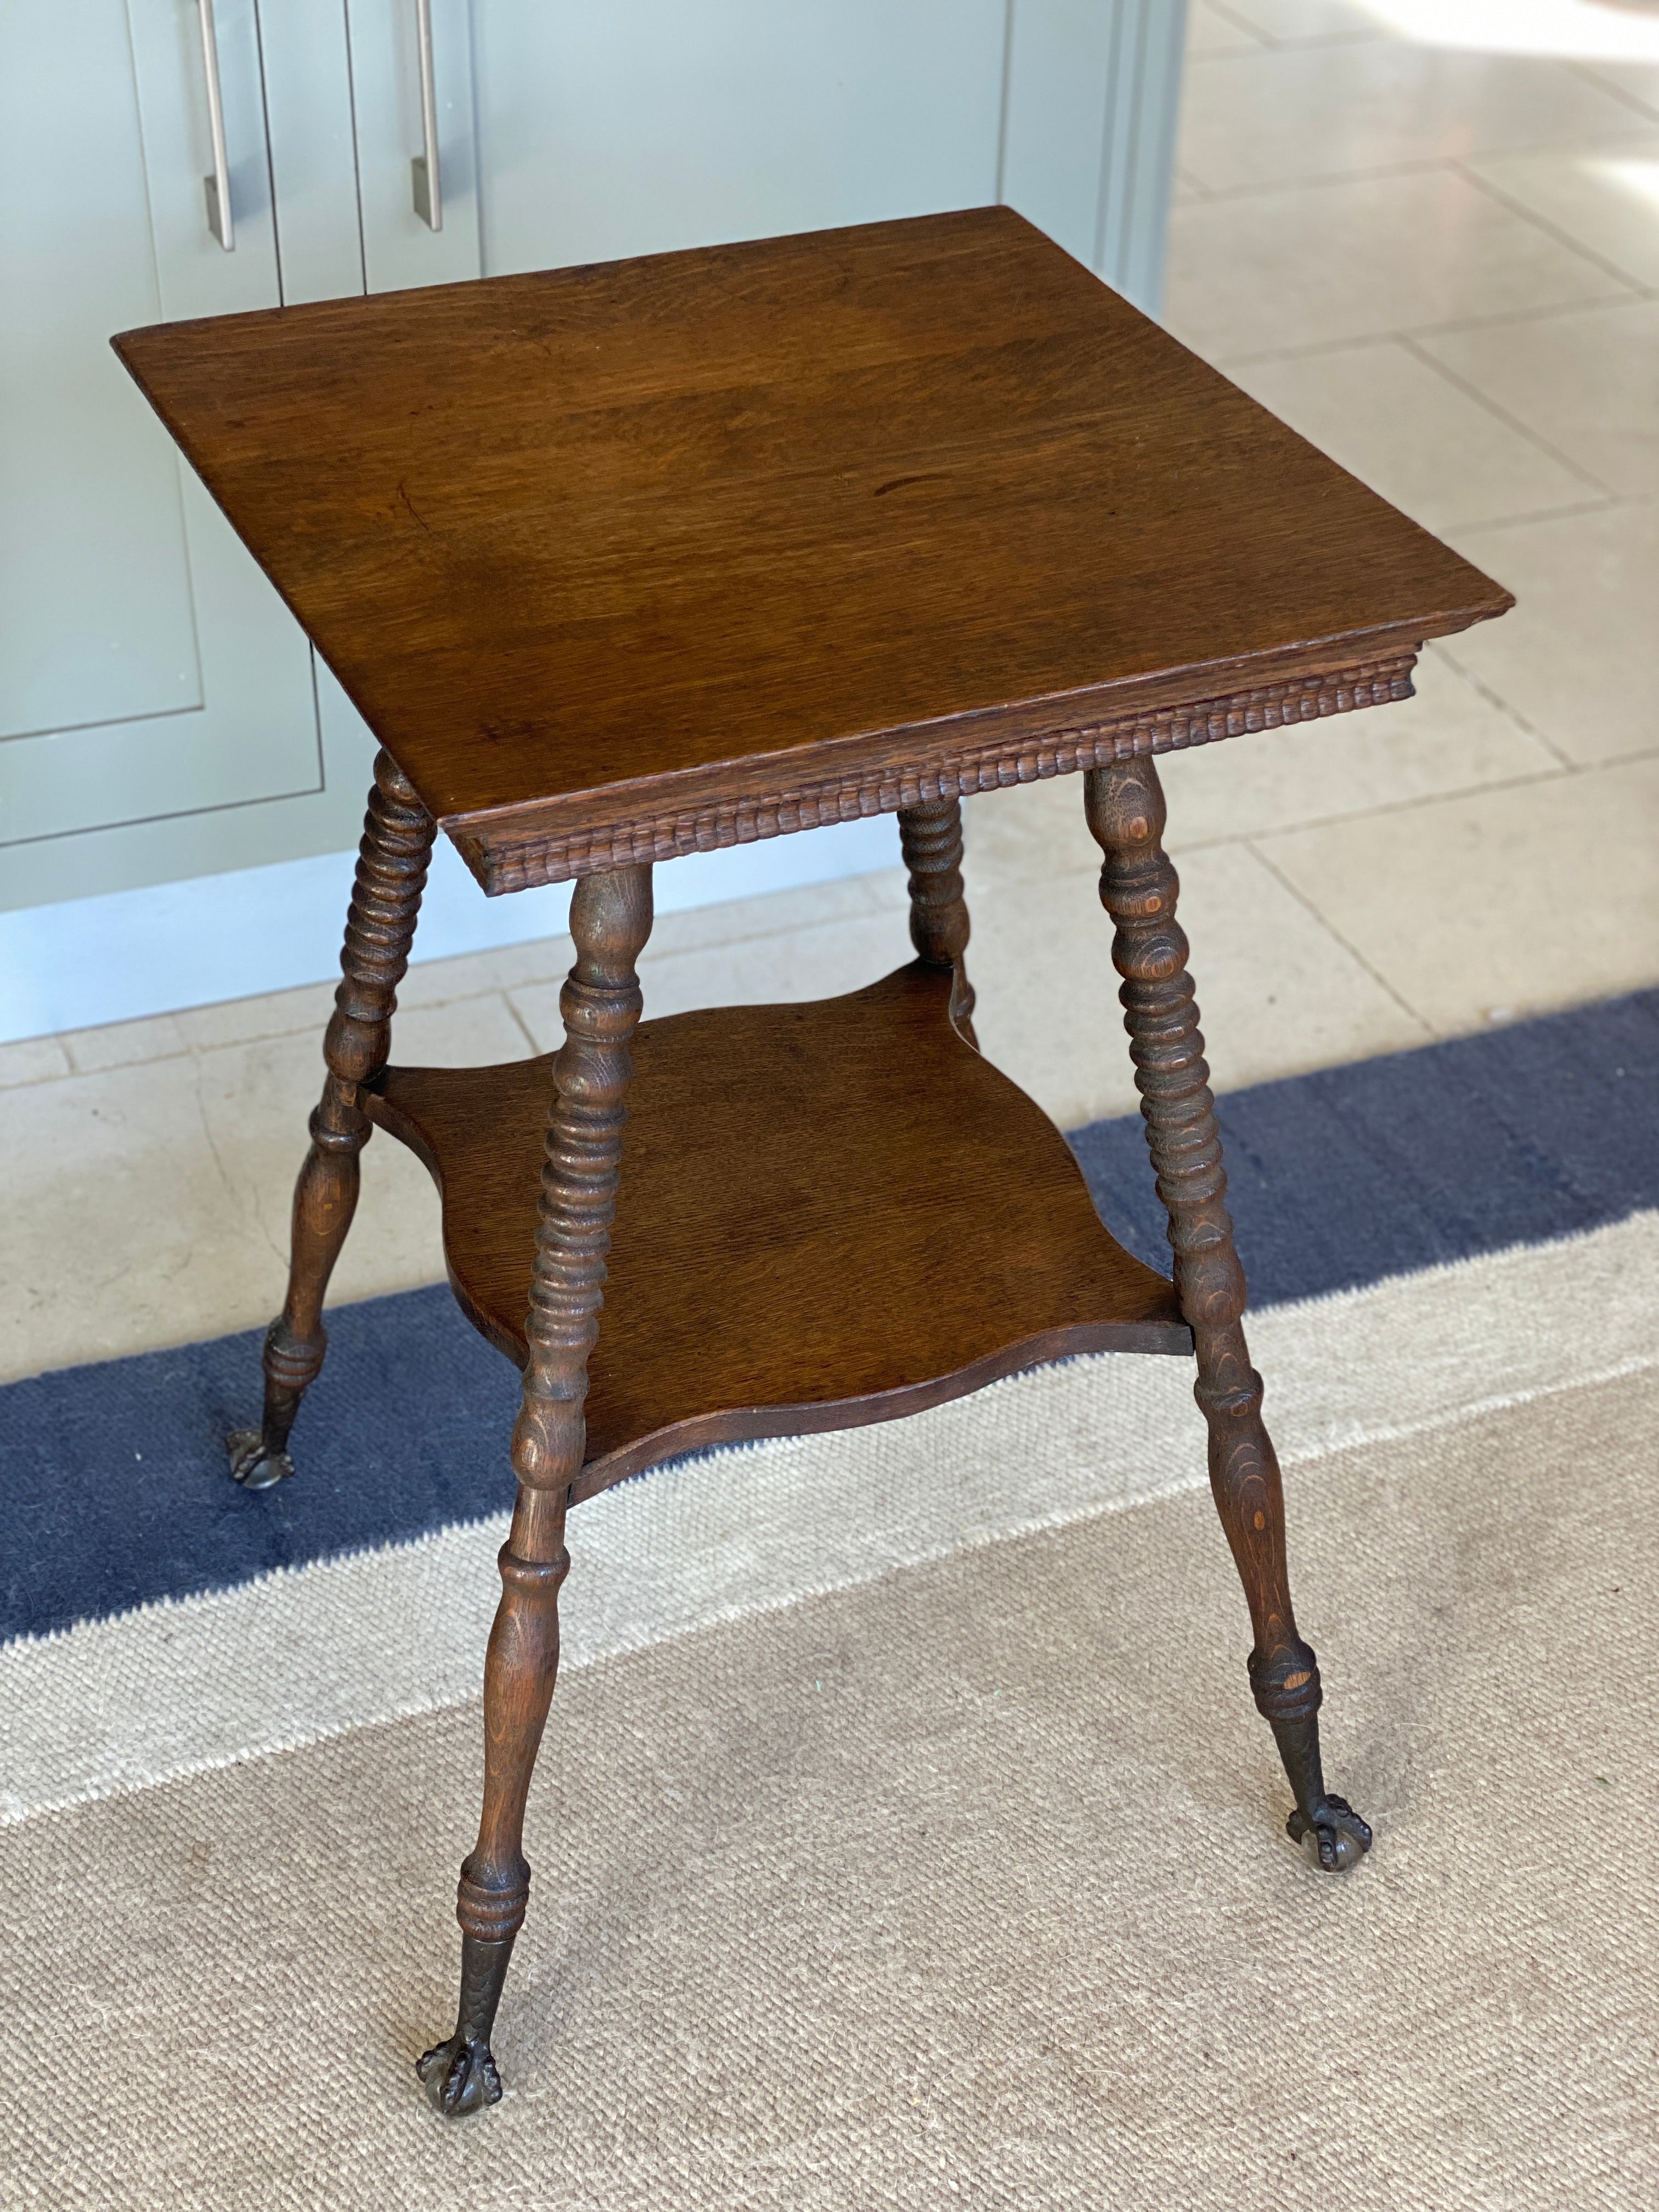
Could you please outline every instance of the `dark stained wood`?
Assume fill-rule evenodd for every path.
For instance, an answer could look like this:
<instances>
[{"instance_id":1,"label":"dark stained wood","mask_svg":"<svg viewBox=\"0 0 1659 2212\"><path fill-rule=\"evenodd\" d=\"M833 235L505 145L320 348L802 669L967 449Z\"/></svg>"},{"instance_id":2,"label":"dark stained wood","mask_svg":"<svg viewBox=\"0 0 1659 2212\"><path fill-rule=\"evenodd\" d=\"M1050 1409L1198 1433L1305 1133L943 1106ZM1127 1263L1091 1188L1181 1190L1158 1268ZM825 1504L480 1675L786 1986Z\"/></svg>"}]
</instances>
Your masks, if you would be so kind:
<instances>
[{"instance_id":1,"label":"dark stained wood","mask_svg":"<svg viewBox=\"0 0 1659 2212\"><path fill-rule=\"evenodd\" d=\"M1214 1493L1251 1609L1251 1679L1296 1793L1289 1828L1334 1869L1359 1856L1371 1832L1322 1776L1318 1669L1290 1604L1280 1481L1241 1325L1244 1299L1152 755L1406 696L1420 643L1504 611L1510 596L1323 458L1007 210L990 210L129 333L117 349L382 741L312 1152L300 1181L289 1301L269 1342L265 1425L237 1440L245 1477L283 1472L289 1423L324 1353L319 1305L356 1199L358 1152L373 1121L410 1142L440 1179L451 1276L471 1316L525 1370L513 1455L520 1485L486 1672L484 1814L459 1886L464 1967L457 2028L420 2063L440 2107L464 2112L501 2094L489 2039L528 1891L521 1817L556 1674L567 1509L625 1474L691 1446L889 1418L1067 1352L1195 1352ZM1082 769L1149 1137L1176 1258L1173 1286L1115 1244L1059 1133L971 1046L958 795ZM636 1028L653 860L890 809L900 812L919 962L842 1000L689 1014ZM383 1066L436 818L490 891L579 876L559 1054L503 1068L435 1072Z\"/></svg>"},{"instance_id":2,"label":"dark stained wood","mask_svg":"<svg viewBox=\"0 0 1659 2212\"><path fill-rule=\"evenodd\" d=\"M1085 781L1088 826L1104 853L1099 896L1117 927L1112 948L1158 1192L1167 1209L1180 1309L1193 1331L1198 1371L1195 1395L1206 1420L1211 1486L1247 1597L1255 1638L1248 1668L1257 1705L1273 1729L1297 1800L1289 1832L1315 1838L1322 1865L1333 1871L1352 1863L1370 1844L1370 1830L1345 1801L1324 1788L1316 1718L1322 1694L1316 1656L1297 1632L1289 1587L1280 1469L1261 1417L1263 1383L1250 1364L1242 1321L1247 1290L1225 1203L1226 1181L1184 934L1176 918L1178 878L1161 844L1166 807L1155 765L1148 759L1091 772Z\"/></svg>"},{"instance_id":3,"label":"dark stained wood","mask_svg":"<svg viewBox=\"0 0 1659 2212\"><path fill-rule=\"evenodd\" d=\"M489 2041L512 1947L526 1908L531 1873L521 1848L528 1790L556 1681L559 1647L557 1593L570 1564L563 1540L568 1495L585 1462L584 1404L605 1276L630 1071L629 1044L639 1022L642 1000L634 965L652 926L651 871L646 866L585 880L573 898L570 924L577 957L560 998L567 1038L541 1094L543 1132L521 1405L511 1451L519 1487L511 1530L498 1558L503 1589L487 1653L484 1693L485 1779L478 1842L461 1869L457 1905L464 1951L458 2021L450 2039L424 2053L417 2069L438 2109L454 2116L497 2100L501 2088Z\"/></svg>"},{"instance_id":4,"label":"dark stained wood","mask_svg":"<svg viewBox=\"0 0 1659 2212\"><path fill-rule=\"evenodd\" d=\"M990 210L129 332L116 349L376 732L490 890L602 869L1063 770L1403 694L1418 644L1503 611L1510 595L1317 453L1008 210Z\"/></svg>"},{"instance_id":5,"label":"dark stained wood","mask_svg":"<svg viewBox=\"0 0 1659 2212\"><path fill-rule=\"evenodd\" d=\"M965 954L971 931L961 869L964 852L960 799L951 798L900 811L898 817L902 857L908 872L911 939L921 957L932 964L951 966L955 976L951 1006L952 1021L967 1042L978 1047L971 1019L976 998L966 972Z\"/></svg>"},{"instance_id":6,"label":"dark stained wood","mask_svg":"<svg viewBox=\"0 0 1659 2212\"><path fill-rule=\"evenodd\" d=\"M921 756L914 733L901 732L863 750L863 765L851 770L827 763L824 771L763 775L761 764L677 777L665 785L631 785L447 825L463 857L490 894L785 834L1154 754L1191 748L1250 732L1316 720L1412 696L1415 650L1330 669L1328 653L1311 647L1297 657L1316 665L1279 682L1175 707L1134 708L1079 726L1051 727L1053 712L1042 705L1008 709L992 740L972 744L931 732ZM712 779L725 787L709 798L702 787Z\"/></svg>"},{"instance_id":7,"label":"dark stained wood","mask_svg":"<svg viewBox=\"0 0 1659 2212\"><path fill-rule=\"evenodd\" d=\"M323 1044L328 1077L310 1123L311 1146L297 1179L292 1208L289 1282L283 1310L270 1324L264 1346L264 1401L260 1428L233 1431L228 1440L233 1474L247 1488L265 1489L293 1472L287 1442L305 1393L323 1366L328 1338L320 1316L327 1286L355 1213L359 1190L359 1158L372 1127L362 1107L362 1085L386 1064L397 986L405 974L436 828L392 758L382 751L376 761L341 959L343 978Z\"/></svg>"},{"instance_id":8,"label":"dark stained wood","mask_svg":"<svg viewBox=\"0 0 1659 2212\"><path fill-rule=\"evenodd\" d=\"M1170 1283L1123 1251L1101 1224L1070 1150L1036 1105L959 1037L949 1020L952 971L917 963L862 992L828 1002L693 1012L642 1025L632 1045L635 1072L604 1316L588 1365L586 1465L572 1486L573 1502L654 1461L709 1443L840 1427L915 1411L1042 1360L1094 1349L1191 1352ZM450 1275L463 1304L491 1340L521 1363L542 1138L553 1068L547 1059L486 1070L386 1070L368 1104L372 1116L417 1150L441 1183Z\"/></svg>"}]
</instances>

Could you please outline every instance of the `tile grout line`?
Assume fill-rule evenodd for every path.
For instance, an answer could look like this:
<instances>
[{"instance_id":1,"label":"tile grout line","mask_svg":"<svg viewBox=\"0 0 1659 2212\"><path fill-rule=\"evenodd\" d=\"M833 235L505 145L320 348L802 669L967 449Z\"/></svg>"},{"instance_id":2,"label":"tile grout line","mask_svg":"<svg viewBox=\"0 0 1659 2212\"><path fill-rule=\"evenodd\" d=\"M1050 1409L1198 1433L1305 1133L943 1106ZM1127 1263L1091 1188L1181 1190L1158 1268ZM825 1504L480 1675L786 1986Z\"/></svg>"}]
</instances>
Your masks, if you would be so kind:
<instances>
[{"instance_id":1,"label":"tile grout line","mask_svg":"<svg viewBox=\"0 0 1659 2212\"><path fill-rule=\"evenodd\" d=\"M1620 501L1616 495L1610 495L1507 514L1453 519L1439 524L1432 534L1524 526L1534 524L1611 512L1637 502Z\"/></svg>"},{"instance_id":2,"label":"tile grout line","mask_svg":"<svg viewBox=\"0 0 1659 2212\"><path fill-rule=\"evenodd\" d=\"M1320 926L1419 1028L1429 1042L1439 1041L1438 1033L1428 1021L1364 957L1260 848L1255 837L1251 837L1239 841Z\"/></svg>"},{"instance_id":3,"label":"tile grout line","mask_svg":"<svg viewBox=\"0 0 1659 2212\"><path fill-rule=\"evenodd\" d=\"M1583 57L1557 57L1569 72L1601 92L1610 95L1659 131L1659 111L1611 79L1600 76Z\"/></svg>"},{"instance_id":4,"label":"tile grout line","mask_svg":"<svg viewBox=\"0 0 1659 2212\"><path fill-rule=\"evenodd\" d=\"M1433 641L1437 654L1480 696L1553 755L1565 770L1574 771L1578 766L1542 730L1532 723L1498 692L1465 666L1448 648L1445 640Z\"/></svg>"},{"instance_id":5,"label":"tile grout line","mask_svg":"<svg viewBox=\"0 0 1659 2212\"><path fill-rule=\"evenodd\" d=\"M542 1046L533 1035L516 1001L513 990L504 988L498 994L502 999L512 1020L529 1046L532 1057L544 1057Z\"/></svg>"},{"instance_id":6,"label":"tile grout line","mask_svg":"<svg viewBox=\"0 0 1659 2212\"><path fill-rule=\"evenodd\" d=\"M1320 170L1232 185L1211 185L1188 166L1183 173L1203 189L1206 204L1221 206L1273 195L1325 191L1351 185L1418 176L1453 175L1478 186L1510 211L1547 229L1547 224L1519 203L1511 203L1497 187L1487 185L1468 164L1546 157L1589 156L1628 144L1625 137L1559 140L1514 149L1496 149L1464 156L1429 155L1330 171ZM1595 251L1561 232L1555 240L1586 259L1599 260ZM1610 264L1605 269L1626 283L1641 282Z\"/></svg>"},{"instance_id":7,"label":"tile grout line","mask_svg":"<svg viewBox=\"0 0 1659 2212\"><path fill-rule=\"evenodd\" d=\"M1430 354L1416 338L1403 335L1396 342L1413 357L1481 408L1604 497L1590 505L1599 507L1617 499L1613 489L1452 368ZM1583 511L1586 503L1569 503L1557 510L1538 510L1539 518L1549 512L1569 513ZM1523 515L1504 520L1520 521L1534 518ZM1482 525L1459 524L1457 527L1479 527Z\"/></svg>"},{"instance_id":8,"label":"tile grout line","mask_svg":"<svg viewBox=\"0 0 1659 2212\"><path fill-rule=\"evenodd\" d=\"M1270 38L1235 14L1225 0L1208 0L1209 10L1249 39L1259 51L1273 51L1273 42ZM1191 62L1203 58L1188 54L1183 57L1184 61ZM1215 57L1219 59L1231 57Z\"/></svg>"},{"instance_id":9,"label":"tile grout line","mask_svg":"<svg viewBox=\"0 0 1659 2212\"><path fill-rule=\"evenodd\" d=\"M1204 185L1206 205L1222 206L1279 193L1297 194L1401 177L1425 176L1450 173L1456 165L1445 156L1434 155L1330 172L1316 171L1250 183L1220 185ZM1201 185L1205 181L1188 170Z\"/></svg>"},{"instance_id":10,"label":"tile grout line","mask_svg":"<svg viewBox=\"0 0 1659 2212\"><path fill-rule=\"evenodd\" d=\"M131 1026L127 1022L95 1025L89 1030L52 1033L12 1041L17 1048L37 1043L56 1044L65 1058L64 1066L15 1082L0 1079L0 1091L40 1087L42 1084L72 1079L92 1079L125 1067L136 1069L319 1033L326 1017L282 1027L259 1030L207 1044L187 1039L177 1045L95 1066L81 1066L62 1038ZM561 988L569 970L568 958L543 975L526 977L507 985L495 981L441 998L417 1000L400 1009L405 1014L440 1014L500 996L507 1000L516 1022L539 1057L543 1049L526 1029L512 994L519 990ZM717 955L735 948L764 943L780 933L757 927L705 945L692 945L659 954L662 960ZM848 919L866 920L905 910L899 905L874 904L855 916L802 925L786 933L806 937L818 931L839 929ZM136 1021L163 1023L177 1016L158 1015L135 1018ZM177 1014L188 1015L200 1010L183 1007Z\"/></svg>"},{"instance_id":11,"label":"tile grout line","mask_svg":"<svg viewBox=\"0 0 1659 2212\"><path fill-rule=\"evenodd\" d=\"M1620 282L1639 291L1646 290L1643 282L1541 215L1511 197L1461 160L1453 160L1448 164L1449 169L1485 196L1559 245Z\"/></svg>"},{"instance_id":12,"label":"tile grout line","mask_svg":"<svg viewBox=\"0 0 1659 2212\"><path fill-rule=\"evenodd\" d=\"M1302 37L1280 36L1261 29L1239 15L1224 0L1208 0L1209 10L1250 37L1263 52L1315 52L1347 46L1367 44L1411 43L1382 27L1316 34ZM1247 50L1242 54L1219 54L1188 58L1224 61L1249 57Z\"/></svg>"},{"instance_id":13,"label":"tile grout line","mask_svg":"<svg viewBox=\"0 0 1659 2212\"><path fill-rule=\"evenodd\" d=\"M1563 760L1559 766L1531 775L1512 776L1387 801L1345 813L1328 814L1250 832L1183 841L1179 847L1171 846L1172 854L1212 851L1233 843L1248 843L1256 837L1285 836L1370 821L1457 800L1465 800L1491 793L1516 790L1565 780L1570 775L1588 772Z\"/></svg>"},{"instance_id":14,"label":"tile grout line","mask_svg":"<svg viewBox=\"0 0 1659 2212\"><path fill-rule=\"evenodd\" d=\"M250 1200L247 1193L239 1189L228 1170L210 1124L204 1092L204 1073L201 1055L191 1052L192 1074L191 1090L199 1127L223 1188L231 1203L233 1217L240 1220L269 1248L285 1273L289 1265L289 1255L279 1249L258 1205L257 1191Z\"/></svg>"},{"instance_id":15,"label":"tile grout line","mask_svg":"<svg viewBox=\"0 0 1659 2212\"><path fill-rule=\"evenodd\" d=\"M1507 327L1521 327L1531 323L1610 312L1636 305L1650 305L1659 299L1659 291L1644 289L1632 297L1571 301L1500 311L1491 314L1409 325L1245 352L1206 354L1193 347L1208 364L1222 372L1284 360L1312 358L1391 342L1399 343Z\"/></svg>"}]
</instances>

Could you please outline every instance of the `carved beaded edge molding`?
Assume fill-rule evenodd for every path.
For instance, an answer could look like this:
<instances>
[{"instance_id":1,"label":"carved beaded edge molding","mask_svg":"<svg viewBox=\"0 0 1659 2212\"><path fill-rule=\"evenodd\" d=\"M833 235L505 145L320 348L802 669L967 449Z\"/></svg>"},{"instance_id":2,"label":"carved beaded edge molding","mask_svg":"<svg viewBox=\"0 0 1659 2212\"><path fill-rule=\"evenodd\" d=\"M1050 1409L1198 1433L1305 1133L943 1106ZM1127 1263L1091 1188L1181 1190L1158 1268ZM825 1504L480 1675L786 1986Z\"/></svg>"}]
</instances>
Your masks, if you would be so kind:
<instances>
[{"instance_id":1,"label":"carved beaded edge molding","mask_svg":"<svg viewBox=\"0 0 1659 2212\"><path fill-rule=\"evenodd\" d=\"M755 841L1151 755L1188 749L1245 733L1326 717L1412 696L1415 652L1182 706L1135 714L1010 746L1006 741L945 751L925 765L872 769L860 775L799 784L772 796L718 802L690 811L629 819L573 834L505 837L498 843L475 830L458 832L454 841L492 895Z\"/></svg>"}]
</instances>

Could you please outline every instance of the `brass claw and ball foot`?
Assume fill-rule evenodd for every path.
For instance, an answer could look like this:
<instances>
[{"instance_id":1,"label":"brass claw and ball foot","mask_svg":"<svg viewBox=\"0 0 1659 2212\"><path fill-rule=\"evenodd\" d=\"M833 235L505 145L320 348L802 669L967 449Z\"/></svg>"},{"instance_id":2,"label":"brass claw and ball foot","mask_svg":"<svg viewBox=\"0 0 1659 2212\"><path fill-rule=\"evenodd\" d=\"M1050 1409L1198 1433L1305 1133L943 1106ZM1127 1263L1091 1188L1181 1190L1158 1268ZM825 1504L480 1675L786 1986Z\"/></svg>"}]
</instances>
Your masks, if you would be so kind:
<instances>
[{"instance_id":1,"label":"brass claw and ball foot","mask_svg":"<svg viewBox=\"0 0 1659 2212\"><path fill-rule=\"evenodd\" d=\"M1343 1872L1357 1863L1372 1844L1372 1829L1340 1796L1325 1796L1310 1814L1298 1808L1287 1817L1286 1832L1291 1841L1300 1844L1310 1863L1326 1872Z\"/></svg>"},{"instance_id":2,"label":"brass claw and ball foot","mask_svg":"<svg viewBox=\"0 0 1659 2212\"><path fill-rule=\"evenodd\" d=\"M292 1459L285 1449L271 1448L261 1430L240 1430L230 1432L227 1440L232 1478L246 1489L262 1492L292 1476L295 1471Z\"/></svg>"},{"instance_id":3,"label":"brass claw and ball foot","mask_svg":"<svg viewBox=\"0 0 1659 2212\"><path fill-rule=\"evenodd\" d=\"M1372 1845L1372 1828L1342 1796L1327 1792L1323 1781L1316 1714L1310 1713L1292 1719L1268 1717L1297 1804L1286 1820L1286 1832L1291 1841L1299 1844L1310 1864L1325 1872L1340 1873L1354 1867ZM1312 1653L1306 1655L1311 1669Z\"/></svg>"},{"instance_id":4,"label":"brass claw and ball foot","mask_svg":"<svg viewBox=\"0 0 1659 2212\"><path fill-rule=\"evenodd\" d=\"M245 1489L260 1492L291 1477L295 1470L287 1444L307 1387L321 1369L327 1340L319 1324L307 1334L295 1334L285 1314L277 1316L266 1333L263 1358L266 1376L260 1427L233 1431L227 1437L231 1475Z\"/></svg>"},{"instance_id":5,"label":"brass claw and ball foot","mask_svg":"<svg viewBox=\"0 0 1659 2212\"><path fill-rule=\"evenodd\" d=\"M514 1946L514 1937L489 1943L464 1934L460 1998L456 2028L449 2039L422 2053L415 2069L434 2108L447 2117L459 2117L500 2101L503 2088L489 2041Z\"/></svg>"},{"instance_id":6,"label":"brass claw and ball foot","mask_svg":"<svg viewBox=\"0 0 1659 2212\"><path fill-rule=\"evenodd\" d=\"M459 2117L500 2101L502 2092L499 2074L488 2042L467 2040L458 2033L424 2053L416 2063L416 2071L434 2108L447 2117Z\"/></svg>"}]
</instances>

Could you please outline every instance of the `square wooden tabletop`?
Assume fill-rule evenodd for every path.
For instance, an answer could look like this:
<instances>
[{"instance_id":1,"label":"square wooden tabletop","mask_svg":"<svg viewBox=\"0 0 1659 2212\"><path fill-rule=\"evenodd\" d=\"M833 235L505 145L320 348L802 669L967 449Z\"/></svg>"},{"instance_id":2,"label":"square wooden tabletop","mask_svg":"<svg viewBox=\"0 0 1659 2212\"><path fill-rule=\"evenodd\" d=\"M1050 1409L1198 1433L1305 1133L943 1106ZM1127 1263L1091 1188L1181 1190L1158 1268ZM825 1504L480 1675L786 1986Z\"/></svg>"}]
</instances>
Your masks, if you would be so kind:
<instances>
[{"instance_id":1,"label":"square wooden tabletop","mask_svg":"<svg viewBox=\"0 0 1659 2212\"><path fill-rule=\"evenodd\" d=\"M772 833L936 796L1402 695L1418 644L1504 611L1510 595L1279 422L1009 210L987 210L148 329L118 337L116 349L366 720L491 890Z\"/></svg>"}]
</instances>

